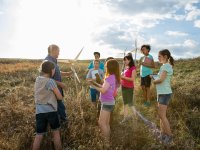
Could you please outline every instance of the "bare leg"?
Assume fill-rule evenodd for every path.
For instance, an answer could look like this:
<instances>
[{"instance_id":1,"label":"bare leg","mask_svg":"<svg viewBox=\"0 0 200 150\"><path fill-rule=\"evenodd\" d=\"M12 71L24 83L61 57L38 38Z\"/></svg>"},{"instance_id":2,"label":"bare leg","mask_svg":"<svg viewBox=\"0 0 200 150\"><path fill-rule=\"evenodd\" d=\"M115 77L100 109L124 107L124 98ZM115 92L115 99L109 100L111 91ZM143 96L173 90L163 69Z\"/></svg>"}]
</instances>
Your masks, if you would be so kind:
<instances>
[{"instance_id":1,"label":"bare leg","mask_svg":"<svg viewBox=\"0 0 200 150\"><path fill-rule=\"evenodd\" d=\"M143 91L143 95L145 102L147 99L147 92L145 86L141 86L141 87Z\"/></svg>"},{"instance_id":2,"label":"bare leg","mask_svg":"<svg viewBox=\"0 0 200 150\"><path fill-rule=\"evenodd\" d=\"M150 87L146 87L146 95L147 99L145 99L149 102L150 102L151 92L150 91Z\"/></svg>"},{"instance_id":3,"label":"bare leg","mask_svg":"<svg viewBox=\"0 0 200 150\"><path fill-rule=\"evenodd\" d=\"M135 106L131 106L131 109L133 113L135 118L137 117Z\"/></svg>"},{"instance_id":4,"label":"bare leg","mask_svg":"<svg viewBox=\"0 0 200 150\"><path fill-rule=\"evenodd\" d=\"M33 150L39 150L40 148L41 143L43 138L43 135L36 135L35 139L34 140L33 146Z\"/></svg>"},{"instance_id":5,"label":"bare leg","mask_svg":"<svg viewBox=\"0 0 200 150\"><path fill-rule=\"evenodd\" d=\"M61 150L62 148L60 136L60 131L58 130L54 131L53 132L53 136L54 146L55 150Z\"/></svg>"},{"instance_id":6,"label":"bare leg","mask_svg":"<svg viewBox=\"0 0 200 150\"><path fill-rule=\"evenodd\" d=\"M166 134L171 136L172 135L169 122L166 116L167 105L158 104L158 114L160 118L162 125L161 123L161 127L164 129L162 129Z\"/></svg>"},{"instance_id":7,"label":"bare leg","mask_svg":"<svg viewBox=\"0 0 200 150\"><path fill-rule=\"evenodd\" d=\"M98 121L100 129L104 137L104 139L110 141L110 112L109 111L101 110L100 112L99 121Z\"/></svg>"},{"instance_id":8,"label":"bare leg","mask_svg":"<svg viewBox=\"0 0 200 150\"><path fill-rule=\"evenodd\" d=\"M124 119L128 117L128 113L129 107L126 103L126 105L124 105Z\"/></svg>"}]
</instances>

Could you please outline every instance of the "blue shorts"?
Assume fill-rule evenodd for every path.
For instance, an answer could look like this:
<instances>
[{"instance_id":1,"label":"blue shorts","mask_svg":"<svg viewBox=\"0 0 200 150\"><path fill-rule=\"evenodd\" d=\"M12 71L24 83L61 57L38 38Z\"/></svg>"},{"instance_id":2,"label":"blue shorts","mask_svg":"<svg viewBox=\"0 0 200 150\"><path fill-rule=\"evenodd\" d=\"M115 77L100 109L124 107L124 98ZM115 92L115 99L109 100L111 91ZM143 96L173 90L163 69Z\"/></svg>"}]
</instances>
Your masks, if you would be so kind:
<instances>
[{"instance_id":1,"label":"blue shorts","mask_svg":"<svg viewBox=\"0 0 200 150\"><path fill-rule=\"evenodd\" d=\"M101 104L101 110L103 110L111 112L114 110L114 105Z\"/></svg>"},{"instance_id":2,"label":"blue shorts","mask_svg":"<svg viewBox=\"0 0 200 150\"><path fill-rule=\"evenodd\" d=\"M97 102L95 101L99 98L100 92L95 89L91 88L90 87L90 93L92 103L93 102Z\"/></svg>"},{"instance_id":3,"label":"blue shorts","mask_svg":"<svg viewBox=\"0 0 200 150\"><path fill-rule=\"evenodd\" d=\"M159 104L168 105L172 94L161 94L157 95L157 100Z\"/></svg>"},{"instance_id":4,"label":"blue shorts","mask_svg":"<svg viewBox=\"0 0 200 150\"><path fill-rule=\"evenodd\" d=\"M52 130L58 130L60 127L59 121L58 114L57 112L51 112L47 113L44 113L36 114L36 133L39 134L43 134L47 132L47 130L48 124L49 124Z\"/></svg>"}]
</instances>

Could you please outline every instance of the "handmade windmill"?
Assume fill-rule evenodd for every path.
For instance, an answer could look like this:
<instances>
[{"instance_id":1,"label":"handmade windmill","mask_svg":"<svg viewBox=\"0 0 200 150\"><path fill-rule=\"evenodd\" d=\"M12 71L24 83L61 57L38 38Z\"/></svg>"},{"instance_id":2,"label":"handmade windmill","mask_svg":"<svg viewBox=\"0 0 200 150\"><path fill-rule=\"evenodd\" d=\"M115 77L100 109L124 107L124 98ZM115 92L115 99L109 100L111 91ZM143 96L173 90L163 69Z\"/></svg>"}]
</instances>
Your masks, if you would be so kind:
<instances>
[{"instance_id":1,"label":"handmade windmill","mask_svg":"<svg viewBox=\"0 0 200 150\"><path fill-rule=\"evenodd\" d=\"M80 80L76 72L74 67L74 63L77 62L78 59L80 55L83 50L84 46L80 51L72 62L71 65L71 70L72 70L74 74L74 78L76 82L76 78L77 80L80 84Z\"/></svg>"},{"instance_id":2,"label":"handmade windmill","mask_svg":"<svg viewBox=\"0 0 200 150\"><path fill-rule=\"evenodd\" d=\"M80 55L84 48L84 46L79 52L76 57L72 60L66 60L68 61L66 62L71 64L71 69L74 75L74 80L76 88L76 91L78 94L77 80L79 84L80 82L80 80L78 76L74 67L74 65L77 61Z\"/></svg>"}]
</instances>

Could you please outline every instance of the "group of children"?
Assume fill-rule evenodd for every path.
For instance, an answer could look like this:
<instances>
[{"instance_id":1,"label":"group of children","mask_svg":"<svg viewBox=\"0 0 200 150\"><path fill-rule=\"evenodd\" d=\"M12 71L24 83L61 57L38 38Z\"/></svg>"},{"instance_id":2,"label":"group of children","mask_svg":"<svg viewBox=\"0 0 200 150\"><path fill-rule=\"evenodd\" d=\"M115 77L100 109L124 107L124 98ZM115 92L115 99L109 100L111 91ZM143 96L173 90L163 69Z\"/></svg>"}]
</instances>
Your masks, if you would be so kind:
<instances>
[{"instance_id":1,"label":"group of children","mask_svg":"<svg viewBox=\"0 0 200 150\"><path fill-rule=\"evenodd\" d=\"M118 61L110 56L105 62L105 64L99 60L100 56L99 52L94 52L95 60L90 63L88 67L88 72L86 78L90 86L90 92L91 100L95 108L99 99L101 104L99 117L98 122L101 132L103 136L105 146L109 148L110 142L110 119L111 113L114 109L115 103L115 98L117 94L117 90L121 84L122 95L124 106L124 117L120 123L124 123L131 118L128 113L130 108L135 114L134 100L133 99L135 85L135 81L137 76L136 69L133 58L131 54L126 55L123 60L125 65L124 70L120 73L120 67ZM161 131L160 138L163 143L167 144L172 141L172 135L167 117L166 116L166 112L172 93L170 82L173 72L174 59L172 57L169 50L165 49L158 52L158 58L159 62L163 64L160 69L159 73L155 77L152 70L155 67L153 57L149 54L150 50L150 45L144 45L141 47L141 51L144 55L139 61L141 81L141 86L143 91L145 103L143 104L146 106L150 106L150 88L152 78L153 82L156 86L157 92L158 110L158 114L160 118L160 125ZM62 99L62 95L60 94L57 86L55 82L51 78L55 71L54 66L50 61L42 62L41 70L42 74L36 79L35 88L36 114L36 128L37 134L33 145L33 149L38 149L43 136L42 136L45 131L46 133L47 125L48 123L53 131L54 139L54 143L55 149L61 149L60 135L59 130L59 120L56 114L57 108L56 110L57 99Z\"/></svg>"}]
</instances>

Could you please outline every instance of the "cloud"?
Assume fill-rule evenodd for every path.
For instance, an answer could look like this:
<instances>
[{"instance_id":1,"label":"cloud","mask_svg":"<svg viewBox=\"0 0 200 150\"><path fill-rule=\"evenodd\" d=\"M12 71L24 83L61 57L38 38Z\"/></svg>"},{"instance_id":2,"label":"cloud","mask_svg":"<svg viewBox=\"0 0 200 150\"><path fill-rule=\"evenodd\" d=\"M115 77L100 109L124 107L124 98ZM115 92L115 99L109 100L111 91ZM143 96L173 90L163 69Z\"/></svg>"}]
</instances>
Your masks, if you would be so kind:
<instances>
[{"instance_id":1,"label":"cloud","mask_svg":"<svg viewBox=\"0 0 200 150\"><path fill-rule=\"evenodd\" d=\"M190 1L192 2L188 2L185 6L185 10L187 11L191 11L196 9L196 8L193 4L197 2L198 1Z\"/></svg>"},{"instance_id":2,"label":"cloud","mask_svg":"<svg viewBox=\"0 0 200 150\"><path fill-rule=\"evenodd\" d=\"M198 16L200 16L200 9L196 9L192 10L187 14L186 19L187 21L191 21L197 19Z\"/></svg>"},{"instance_id":3,"label":"cloud","mask_svg":"<svg viewBox=\"0 0 200 150\"><path fill-rule=\"evenodd\" d=\"M177 31L166 31L165 34L171 36L187 36L188 34L183 32Z\"/></svg>"},{"instance_id":4,"label":"cloud","mask_svg":"<svg viewBox=\"0 0 200 150\"><path fill-rule=\"evenodd\" d=\"M184 41L183 46L184 47L190 48L194 48L197 47L198 43L196 41L189 39L188 39Z\"/></svg>"},{"instance_id":5,"label":"cloud","mask_svg":"<svg viewBox=\"0 0 200 150\"><path fill-rule=\"evenodd\" d=\"M157 38L150 37L145 39L147 43L149 43L152 47L151 53L154 57L157 62L157 54L159 50L165 49L169 49L172 54L172 55L175 59L180 58L186 58L191 57L198 56L200 55L200 51L198 49L199 43L197 41L190 39L186 39L179 42L175 41L171 41L159 39L156 35Z\"/></svg>"},{"instance_id":6,"label":"cloud","mask_svg":"<svg viewBox=\"0 0 200 150\"><path fill-rule=\"evenodd\" d=\"M194 22L194 26L200 28L200 20L197 20Z\"/></svg>"},{"instance_id":7,"label":"cloud","mask_svg":"<svg viewBox=\"0 0 200 150\"><path fill-rule=\"evenodd\" d=\"M118 0L120 1L112 0L105 0L103 1L107 3L106 4L114 10L116 11L120 11L122 13L133 15L133 14L137 14L141 13L141 11L149 13L154 13L154 12L159 10L160 14L163 14L174 11L174 9L179 2L177 1L167 1L169 2L161 1L156 1L156 2L153 0L143 1L145 0Z\"/></svg>"},{"instance_id":8,"label":"cloud","mask_svg":"<svg viewBox=\"0 0 200 150\"><path fill-rule=\"evenodd\" d=\"M129 33L124 29L123 28L121 23L121 25L119 24L115 24L117 25L113 25L109 27L108 27L100 33L94 38L94 41L101 41L101 44L106 44L111 45L109 46L115 49L122 49L120 50L126 49L124 48L130 49L132 48L133 40L130 33Z\"/></svg>"}]
</instances>

